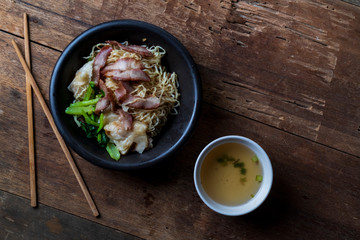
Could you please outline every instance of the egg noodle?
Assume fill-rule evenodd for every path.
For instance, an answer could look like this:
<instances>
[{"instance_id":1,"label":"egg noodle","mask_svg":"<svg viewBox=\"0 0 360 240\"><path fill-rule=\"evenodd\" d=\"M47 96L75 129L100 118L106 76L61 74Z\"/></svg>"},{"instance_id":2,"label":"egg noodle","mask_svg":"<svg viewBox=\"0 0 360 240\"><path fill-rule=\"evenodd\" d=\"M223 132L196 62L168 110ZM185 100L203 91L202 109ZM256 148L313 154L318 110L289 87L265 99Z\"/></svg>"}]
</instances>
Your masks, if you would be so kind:
<instances>
[{"instance_id":1,"label":"egg noodle","mask_svg":"<svg viewBox=\"0 0 360 240\"><path fill-rule=\"evenodd\" d=\"M132 115L134 119L143 122L148 126L147 133L151 138L158 135L161 129L165 124L167 120L168 114L172 114L176 115L178 113L176 109L180 104L179 99L180 95L178 91L178 79L176 73L167 73L165 67L161 65L161 58L167 53L162 47L158 46L147 47L147 50L151 52L154 55L150 57L143 57L136 53L127 52L119 47L112 45L113 49L108 58L106 64L111 64L122 58L133 58L142 62L144 68L143 70L150 77L151 81L142 81L134 85L134 89L130 94L134 96L138 96L142 98L152 96L156 96L160 101L160 105L155 109L148 110L142 109L134 109L123 106L122 109ZM93 47L88 59L93 59L103 46L110 45L107 43L99 43ZM128 43L124 41L123 45L128 45ZM112 79L105 78L105 82Z\"/></svg>"}]
</instances>

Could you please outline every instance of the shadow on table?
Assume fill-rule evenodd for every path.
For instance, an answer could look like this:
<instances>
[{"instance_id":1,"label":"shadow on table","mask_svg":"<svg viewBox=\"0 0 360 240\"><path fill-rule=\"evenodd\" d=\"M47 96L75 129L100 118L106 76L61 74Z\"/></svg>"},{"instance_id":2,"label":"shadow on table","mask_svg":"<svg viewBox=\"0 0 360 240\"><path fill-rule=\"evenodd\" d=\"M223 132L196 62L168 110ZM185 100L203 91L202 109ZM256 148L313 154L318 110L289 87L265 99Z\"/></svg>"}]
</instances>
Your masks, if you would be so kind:
<instances>
[{"instance_id":1,"label":"shadow on table","mask_svg":"<svg viewBox=\"0 0 360 240\"><path fill-rule=\"evenodd\" d=\"M250 213L239 218L243 221L253 224L262 228L270 227L274 225L281 224L285 224L290 219L292 215L296 214L295 209L291 205L291 201L290 197L293 190L291 189L283 179L274 179L273 185L270 193L266 200L259 207L259 208Z\"/></svg>"},{"instance_id":2,"label":"shadow on table","mask_svg":"<svg viewBox=\"0 0 360 240\"><path fill-rule=\"evenodd\" d=\"M169 161L164 161L153 166L151 166L145 169L142 169L129 172L129 173L138 178L144 181L153 185L157 185L168 184L171 182L177 181L178 176L176 176L180 174L176 171L178 170L176 166L177 165L176 160L167 160Z\"/></svg>"}]
</instances>

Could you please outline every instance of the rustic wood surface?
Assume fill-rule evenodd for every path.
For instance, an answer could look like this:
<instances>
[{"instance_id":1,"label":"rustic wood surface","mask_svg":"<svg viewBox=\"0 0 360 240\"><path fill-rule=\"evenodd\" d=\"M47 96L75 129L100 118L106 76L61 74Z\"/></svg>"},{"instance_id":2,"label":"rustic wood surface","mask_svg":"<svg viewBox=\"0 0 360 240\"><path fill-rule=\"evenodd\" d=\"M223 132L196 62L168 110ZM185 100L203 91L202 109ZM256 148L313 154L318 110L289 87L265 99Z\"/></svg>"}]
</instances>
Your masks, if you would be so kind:
<instances>
[{"instance_id":1,"label":"rustic wood surface","mask_svg":"<svg viewBox=\"0 0 360 240\"><path fill-rule=\"evenodd\" d=\"M79 217L76 217L72 215L41 204L38 209L33 209L28 207L28 200L2 191L0 191L0 225L1 223L0 239L4 240L19 239L35 240L44 239L74 239L81 240L96 239L119 240L138 240L142 239L109 228ZM79 233L74 236L74 231L79 231ZM23 217L27 215L27 219Z\"/></svg>"},{"instance_id":2,"label":"rustic wood surface","mask_svg":"<svg viewBox=\"0 0 360 240\"><path fill-rule=\"evenodd\" d=\"M227 0L211 1L198 0L194 1L134 1L94 0L52 1L44 0L28 1L0 0L0 90L0 216L0 236L4 239L77 239L93 239L98 235L81 235L83 231L93 227L108 235L108 239L133 239L137 237L148 239L360 239L360 6L359 1L303 0L295 1L231 1ZM50 76L55 63L61 52L71 40L87 28L106 21L118 19L135 19L149 22L164 28L179 39L190 52L198 66L202 80L204 101L200 119L193 136L179 154L163 164L141 171L131 172L111 171L94 166L73 152L74 158L101 214L100 218L94 218L39 103L34 99L35 134L38 198L40 206L32 210L26 199L30 199L28 156L25 74L12 48L11 39L23 46L23 12L29 14L29 19L33 73L47 102ZM214 213L202 203L195 190L192 177L195 160L203 147L215 138L231 134L246 136L258 142L270 156L274 171L274 183L269 197L259 209L243 217L227 217ZM47 228L47 220L56 215L56 231ZM27 218L40 223L29 230ZM66 222L74 221L74 227Z\"/></svg>"}]
</instances>

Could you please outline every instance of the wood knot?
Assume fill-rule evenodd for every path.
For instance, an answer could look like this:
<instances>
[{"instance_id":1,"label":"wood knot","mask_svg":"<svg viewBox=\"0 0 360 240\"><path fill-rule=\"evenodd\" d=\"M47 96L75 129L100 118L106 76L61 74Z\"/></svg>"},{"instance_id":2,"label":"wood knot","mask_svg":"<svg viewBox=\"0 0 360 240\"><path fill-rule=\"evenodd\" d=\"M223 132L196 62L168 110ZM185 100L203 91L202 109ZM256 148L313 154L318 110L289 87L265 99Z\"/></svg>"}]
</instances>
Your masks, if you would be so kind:
<instances>
[{"instance_id":1,"label":"wood knot","mask_svg":"<svg viewBox=\"0 0 360 240\"><path fill-rule=\"evenodd\" d=\"M153 204L155 199L155 198L151 193L147 193L144 198L145 202L145 207L147 208Z\"/></svg>"},{"instance_id":2,"label":"wood knot","mask_svg":"<svg viewBox=\"0 0 360 240\"><path fill-rule=\"evenodd\" d=\"M46 226L48 227L49 231L53 233L60 234L62 232L62 228L63 228L58 218L55 217L45 222Z\"/></svg>"}]
</instances>

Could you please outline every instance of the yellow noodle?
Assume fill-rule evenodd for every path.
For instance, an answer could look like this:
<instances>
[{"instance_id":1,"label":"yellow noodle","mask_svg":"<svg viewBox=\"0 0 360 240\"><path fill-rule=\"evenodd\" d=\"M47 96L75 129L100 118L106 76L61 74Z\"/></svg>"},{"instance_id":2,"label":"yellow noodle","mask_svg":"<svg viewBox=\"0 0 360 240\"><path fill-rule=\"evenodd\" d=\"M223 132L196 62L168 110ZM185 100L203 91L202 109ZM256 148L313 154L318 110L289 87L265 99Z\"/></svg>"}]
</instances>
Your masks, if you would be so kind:
<instances>
[{"instance_id":1,"label":"yellow noodle","mask_svg":"<svg viewBox=\"0 0 360 240\"><path fill-rule=\"evenodd\" d=\"M160 99L160 106L156 109L148 110L123 107L123 110L126 111L132 115L134 119L142 122L148 125L147 133L151 138L157 135L165 124L167 120L168 114L178 114L176 109L180 104L179 99L180 95L178 91L178 81L176 73L168 73L165 68L161 65L161 58L167 53L161 46L154 46L147 48L153 55L153 57L143 57L138 54L125 51L116 46L112 46L113 50L107 60L107 65L114 62L121 58L133 58L141 61L144 67L143 71L146 72L151 79L149 82L140 82L131 94L135 96L143 97L155 96ZM90 55L88 58L94 58L99 50L104 46L109 44L101 43L94 46ZM127 42L122 43L127 45Z\"/></svg>"}]
</instances>

